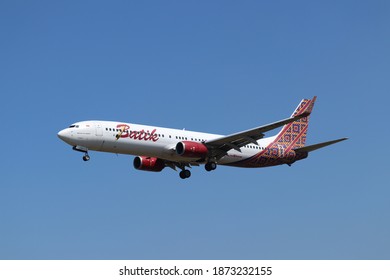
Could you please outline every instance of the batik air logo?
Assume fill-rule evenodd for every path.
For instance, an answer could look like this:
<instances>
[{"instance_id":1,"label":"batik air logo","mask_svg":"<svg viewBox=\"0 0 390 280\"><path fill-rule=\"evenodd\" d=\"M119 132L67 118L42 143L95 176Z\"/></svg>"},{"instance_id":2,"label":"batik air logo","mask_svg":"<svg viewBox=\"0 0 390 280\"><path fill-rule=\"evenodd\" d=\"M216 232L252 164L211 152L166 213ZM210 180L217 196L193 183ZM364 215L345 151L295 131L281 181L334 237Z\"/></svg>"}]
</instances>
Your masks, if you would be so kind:
<instances>
[{"instance_id":1,"label":"batik air logo","mask_svg":"<svg viewBox=\"0 0 390 280\"><path fill-rule=\"evenodd\" d=\"M120 130L120 132L116 135L116 139L119 140L119 138L128 138L136 140L152 141L155 142L159 140L159 136L156 133L156 128L151 131L142 129L141 131L132 131L130 130L130 126L125 124L118 124L117 126Z\"/></svg>"}]
</instances>

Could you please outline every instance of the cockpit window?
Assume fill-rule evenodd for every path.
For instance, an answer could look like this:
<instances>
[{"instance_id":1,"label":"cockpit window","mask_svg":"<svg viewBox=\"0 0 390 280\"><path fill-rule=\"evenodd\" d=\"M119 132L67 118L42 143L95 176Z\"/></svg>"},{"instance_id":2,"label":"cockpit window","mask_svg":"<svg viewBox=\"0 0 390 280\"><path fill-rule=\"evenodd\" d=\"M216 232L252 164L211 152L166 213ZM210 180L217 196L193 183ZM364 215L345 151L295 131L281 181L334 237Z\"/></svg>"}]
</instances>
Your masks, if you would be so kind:
<instances>
[{"instance_id":1,"label":"cockpit window","mask_svg":"<svg viewBox=\"0 0 390 280\"><path fill-rule=\"evenodd\" d=\"M70 126L68 127L70 128L79 128L79 125L72 125Z\"/></svg>"}]
</instances>

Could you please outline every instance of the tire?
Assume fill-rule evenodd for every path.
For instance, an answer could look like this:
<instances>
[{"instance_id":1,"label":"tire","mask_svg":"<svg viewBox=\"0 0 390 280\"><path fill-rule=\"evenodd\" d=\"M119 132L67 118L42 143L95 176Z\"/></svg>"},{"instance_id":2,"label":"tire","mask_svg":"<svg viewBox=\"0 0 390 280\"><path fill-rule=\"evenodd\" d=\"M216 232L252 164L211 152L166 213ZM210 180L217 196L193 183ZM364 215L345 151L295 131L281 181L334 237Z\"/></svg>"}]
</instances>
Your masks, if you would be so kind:
<instances>
[{"instance_id":1,"label":"tire","mask_svg":"<svg viewBox=\"0 0 390 280\"><path fill-rule=\"evenodd\" d=\"M215 170L217 166L216 163L212 162L207 162L209 163L206 163L205 167L206 171L210 171Z\"/></svg>"},{"instance_id":2,"label":"tire","mask_svg":"<svg viewBox=\"0 0 390 280\"><path fill-rule=\"evenodd\" d=\"M182 179L186 179L187 178L185 172L186 171L181 171L179 174L180 178Z\"/></svg>"},{"instance_id":3,"label":"tire","mask_svg":"<svg viewBox=\"0 0 390 280\"><path fill-rule=\"evenodd\" d=\"M83 158L84 161L89 161L90 159L89 155L84 155Z\"/></svg>"}]
</instances>

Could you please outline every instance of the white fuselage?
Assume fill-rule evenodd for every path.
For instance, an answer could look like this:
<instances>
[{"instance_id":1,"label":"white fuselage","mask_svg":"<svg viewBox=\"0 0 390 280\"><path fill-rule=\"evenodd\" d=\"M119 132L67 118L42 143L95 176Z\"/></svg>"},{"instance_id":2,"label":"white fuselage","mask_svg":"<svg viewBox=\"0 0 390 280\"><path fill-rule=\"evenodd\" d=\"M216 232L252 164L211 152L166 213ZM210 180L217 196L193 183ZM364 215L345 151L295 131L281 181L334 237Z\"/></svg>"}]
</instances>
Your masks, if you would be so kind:
<instances>
[{"instance_id":1,"label":"white fuselage","mask_svg":"<svg viewBox=\"0 0 390 280\"><path fill-rule=\"evenodd\" d=\"M185 162L193 162L195 158L186 158L177 154L175 148L177 143L183 141L190 141L202 143L222 137L223 135L212 134L183 130L119 122L107 121L82 121L74 124L58 133L58 136L67 143L75 147L78 146L91 150L119 154L128 154L138 156L156 157L170 161ZM230 164L254 156L272 142L275 137L269 137L257 141L257 145L248 144L240 149L242 151L231 150L223 157L218 161L218 164Z\"/></svg>"}]
</instances>

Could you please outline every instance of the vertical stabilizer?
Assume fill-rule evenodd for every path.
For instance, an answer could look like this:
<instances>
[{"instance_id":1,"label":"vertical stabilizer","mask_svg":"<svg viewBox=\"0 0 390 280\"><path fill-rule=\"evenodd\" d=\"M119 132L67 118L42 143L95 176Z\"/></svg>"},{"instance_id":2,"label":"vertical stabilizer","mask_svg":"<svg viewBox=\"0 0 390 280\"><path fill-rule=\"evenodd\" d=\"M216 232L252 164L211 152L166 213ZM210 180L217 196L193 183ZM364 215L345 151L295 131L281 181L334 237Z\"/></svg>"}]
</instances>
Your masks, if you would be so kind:
<instances>
[{"instance_id":1,"label":"vertical stabilizer","mask_svg":"<svg viewBox=\"0 0 390 280\"><path fill-rule=\"evenodd\" d=\"M304 147L306 142L306 138L310 114L313 108L314 104L316 100L316 96L314 96L313 99L303 99L298 106L294 112L291 117L293 117L303 113L308 113L307 116L286 125L282 129L276 137L274 144L282 146L288 151L289 150Z\"/></svg>"}]
</instances>

